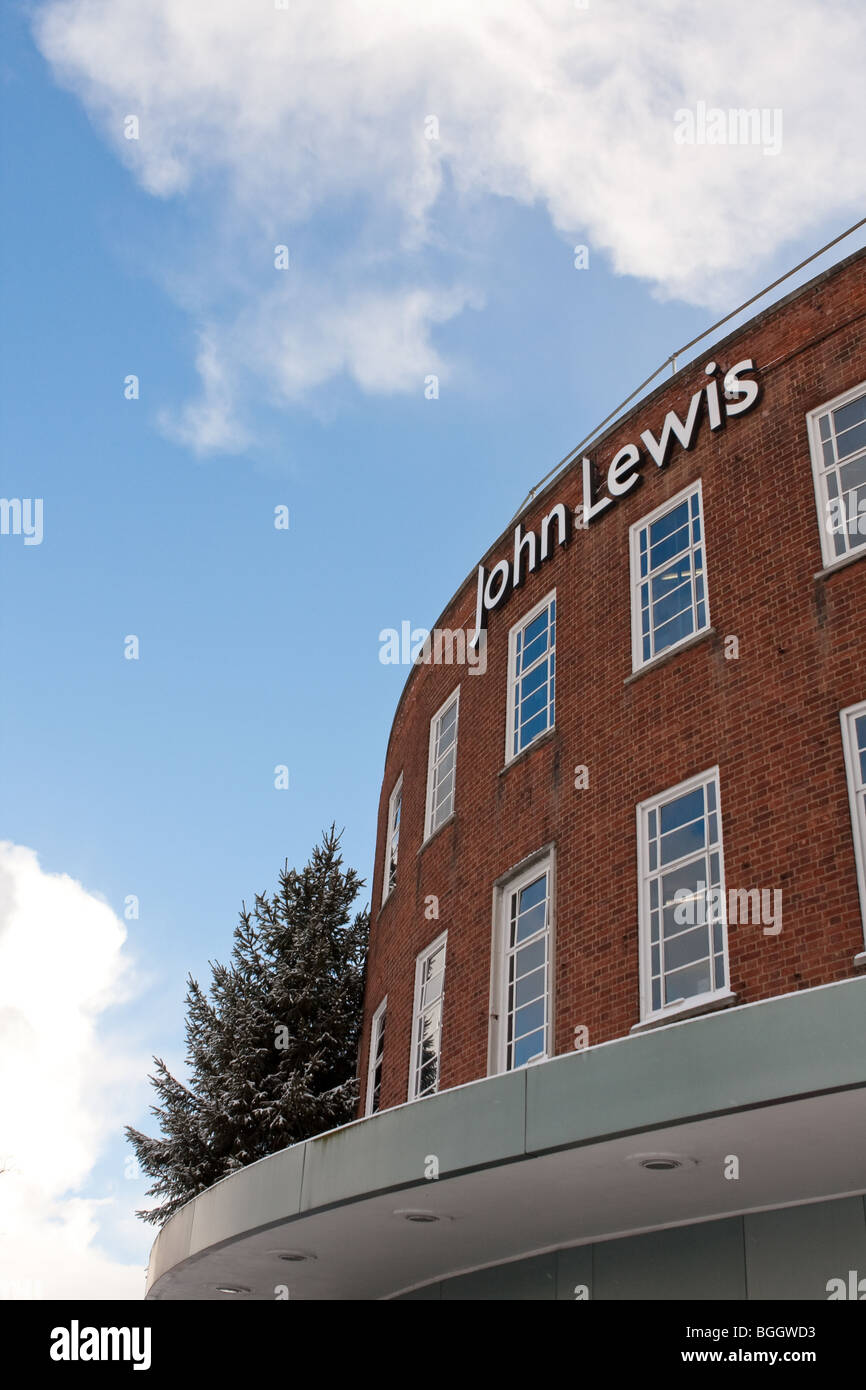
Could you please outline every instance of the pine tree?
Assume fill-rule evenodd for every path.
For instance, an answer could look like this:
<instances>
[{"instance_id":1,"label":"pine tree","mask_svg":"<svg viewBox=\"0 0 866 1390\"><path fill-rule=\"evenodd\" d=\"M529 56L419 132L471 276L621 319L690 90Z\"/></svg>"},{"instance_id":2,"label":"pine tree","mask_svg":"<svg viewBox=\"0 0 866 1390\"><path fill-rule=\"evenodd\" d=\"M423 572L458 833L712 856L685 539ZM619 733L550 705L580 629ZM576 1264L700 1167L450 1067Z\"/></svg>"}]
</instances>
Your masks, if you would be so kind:
<instances>
[{"instance_id":1,"label":"pine tree","mask_svg":"<svg viewBox=\"0 0 866 1390\"><path fill-rule=\"evenodd\" d=\"M190 1199L226 1175L284 1147L351 1120L357 1103L356 1061L360 1031L369 908L352 916L350 909L364 883L352 868L343 869L339 835L332 824L301 873L284 866L274 895L258 894L251 912L243 905L235 932L230 966L210 961L212 980L208 997L190 976L186 1001L187 1085L176 1079L158 1057L151 1080L160 1102L150 1108L163 1133L153 1139L127 1125L126 1134L143 1171L155 1180L146 1195L166 1198L161 1205L137 1213L144 1221L162 1224Z\"/></svg>"}]
</instances>

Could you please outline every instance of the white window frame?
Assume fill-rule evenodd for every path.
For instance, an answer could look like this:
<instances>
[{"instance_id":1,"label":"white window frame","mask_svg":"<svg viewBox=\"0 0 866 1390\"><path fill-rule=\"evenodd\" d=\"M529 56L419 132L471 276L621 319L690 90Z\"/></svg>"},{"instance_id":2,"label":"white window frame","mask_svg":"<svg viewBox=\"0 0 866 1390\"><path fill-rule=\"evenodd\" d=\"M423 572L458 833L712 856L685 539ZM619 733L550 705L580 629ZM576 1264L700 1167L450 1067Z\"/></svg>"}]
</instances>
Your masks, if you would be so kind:
<instances>
[{"instance_id":1,"label":"white window frame","mask_svg":"<svg viewBox=\"0 0 866 1390\"><path fill-rule=\"evenodd\" d=\"M517 673L517 650L518 636L543 610L556 602L556 589L554 588L510 628L508 643L508 669L505 747L505 761L506 765L529 750L535 742L555 727L556 706L555 699L556 669L556 635L552 646L546 653L553 656L553 668L548 675L548 692L553 685L553 698L548 698L548 709L552 715L546 727L537 734L522 748L515 749L515 739L514 720L515 716L518 678ZM559 614L555 612L554 621L558 625Z\"/></svg>"},{"instance_id":2,"label":"white window frame","mask_svg":"<svg viewBox=\"0 0 866 1390\"><path fill-rule=\"evenodd\" d=\"M379 1112L373 1109L376 1064L381 1046L383 1051L383 1041L384 1027L387 1015L387 994L377 1008L371 1021L370 1044L368 1059L366 1096L365 1101L365 1114L370 1115Z\"/></svg>"},{"instance_id":3,"label":"white window frame","mask_svg":"<svg viewBox=\"0 0 866 1390\"><path fill-rule=\"evenodd\" d=\"M866 794L866 785L861 778L858 755L854 733L855 720L866 715L866 700L840 711L840 717L853 837L856 871L864 938L864 951L857 956L857 961L866 960Z\"/></svg>"},{"instance_id":4,"label":"white window frame","mask_svg":"<svg viewBox=\"0 0 866 1390\"><path fill-rule=\"evenodd\" d=\"M430 721L425 819L425 842L454 814L456 803L456 782L459 727L459 706L460 686L458 685L436 712ZM442 759L445 755L438 755L439 729L440 722L453 705L457 706L455 712L453 747L454 757L450 811L434 826L433 819L436 808L435 802L438 783L438 774Z\"/></svg>"},{"instance_id":5,"label":"white window frame","mask_svg":"<svg viewBox=\"0 0 866 1390\"><path fill-rule=\"evenodd\" d=\"M386 830L382 901L383 905L396 887L396 870L399 860L399 846L400 832L402 825L402 797L403 773L401 772L395 784L389 799L387 825ZM395 861L395 878L393 886L390 882L390 875L391 853L395 832L397 837L397 857ZM400 821L395 826L395 809L399 797L400 803Z\"/></svg>"},{"instance_id":6,"label":"white window frame","mask_svg":"<svg viewBox=\"0 0 866 1390\"><path fill-rule=\"evenodd\" d=\"M665 658L709 629L711 625L708 581L707 532L701 480L698 479L631 525L629 536L630 560L630 589L632 648L632 671L635 672ZM699 546L703 556L703 570L696 571L692 562L692 609L695 626L691 632L657 652L653 650L649 657L644 658L640 595L641 585L651 580L651 572L642 577L640 571L640 537L642 532L694 495L698 497L698 510L701 537L699 542L694 542L692 510L689 505L689 553L693 563L695 549ZM704 623L698 626L696 579L698 572L703 578ZM654 636L650 606L650 639L654 647ZM646 550L649 557L649 538Z\"/></svg>"},{"instance_id":7,"label":"white window frame","mask_svg":"<svg viewBox=\"0 0 866 1390\"><path fill-rule=\"evenodd\" d=\"M825 569L834 568L856 558L866 555L866 544L851 547L849 533L844 531L845 549L840 555L836 553L833 534L828 528L829 516L829 500L828 477L841 466L835 463L829 467L825 467L820 429L821 418L866 394L866 380L808 413L806 417L823 562ZM856 454L843 462L849 463L858 458Z\"/></svg>"},{"instance_id":8,"label":"white window frame","mask_svg":"<svg viewBox=\"0 0 866 1390\"><path fill-rule=\"evenodd\" d=\"M495 885L493 903L493 940L490 1003L490 1025L488 1051L488 1075L522 1070L549 1059L553 1055L556 870L554 845L548 845L530 856L504 875ZM543 1052L517 1067L508 1068L509 980L509 961L514 951L532 943L536 937L529 937L517 948L510 945L511 898L545 873L547 874L547 922L543 933L536 936L546 935L546 994L545 1038Z\"/></svg>"},{"instance_id":9,"label":"white window frame","mask_svg":"<svg viewBox=\"0 0 866 1390\"><path fill-rule=\"evenodd\" d=\"M445 985L445 971L447 963L447 929L420 953L416 961L408 1092L408 1101L423 1099L438 1092L441 1075L441 1046ZM432 1005L423 1000L424 976L427 962L439 949L443 949L442 986L432 1004L439 1003L439 1018L436 1053L437 1061L437 1076L434 1091L419 1095L420 1071L419 1060L422 1037L421 1028L424 1016Z\"/></svg>"},{"instance_id":10,"label":"white window frame","mask_svg":"<svg viewBox=\"0 0 866 1390\"><path fill-rule=\"evenodd\" d=\"M637 836L640 991L641 1022L648 1022L674 1016L731 996L727 901L724 858L724 843L719 769L716 765L638 804L636 808ZM664 1005L665 971L661 960L661 1007L654 1010L652 1000L652 954L650 900L650 880L674 869L680 861L672 861L670 865L650 868L648 827L650 812L659 814L662 806L712 781L715 786L715 813L718 819L718 843L705 846L704 854L719 853L720 922L725 981L723 986ZM660 947L663 940L662 907L659 901L660 925ZM710 948L709 957L713 973L715 952Z\"/></svg>"}]
</instances>

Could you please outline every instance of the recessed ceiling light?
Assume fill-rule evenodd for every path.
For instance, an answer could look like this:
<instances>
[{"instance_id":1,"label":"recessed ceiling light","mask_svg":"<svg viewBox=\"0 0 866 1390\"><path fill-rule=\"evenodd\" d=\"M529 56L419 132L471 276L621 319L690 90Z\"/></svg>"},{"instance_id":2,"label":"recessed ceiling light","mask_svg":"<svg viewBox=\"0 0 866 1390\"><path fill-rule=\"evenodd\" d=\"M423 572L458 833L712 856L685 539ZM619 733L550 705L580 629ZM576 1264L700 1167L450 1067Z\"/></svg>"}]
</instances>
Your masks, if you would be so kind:
<instances>
[{"instance_id":1,"label":"recessed ceiling light","mask_svg":"<svg viewBox=\"0 0 866 1390\"><path fill-rule=\"evenodd\" d=\"M278 1258L283 1261L288 1262L302 1262L310 1260L315 1260L316 1256L310 1252L299 1250L293 1250L278 1253Z\"/></svg>"},{"instance_id":2,"label":"recessed ceiling light","mask_svg":"<svg viewBox=\"0 0 866 1390\"><path fill-rule=\"evenodd\" d=\"M394 1216L398 1216L408 1221L419 1224L430 1224L438 1222L443 1219L437 1214L429 1210L411 1209L399 1209L394 1212Z\"/></svg>"},{"instance_id":3,"label":"recessed ceiling light","mask_svg":"<svg viewBox=\"0 0 866 1390\"><path fill-rule=\"evenodd\" d=\"M627 1161L636 1165L648 1171L657 1172L667 1172L689 1167L695 1166L696 1160L685 1156L668 1153L643 1153L629 1156Z\"/></svg>"},{"instance_id":4,"label":"recessed ceiling light","mask_svg":"<svg viewBox=\"0 0 866 1390\"><path fill-rule=\"evenodd\" d=\"M218 1292L226 1294L240 1294L251 1293L250 1289L244 1286L234 1286L224 1285L222 1286L216 1286Z\"/></svg>"}]
</instances>

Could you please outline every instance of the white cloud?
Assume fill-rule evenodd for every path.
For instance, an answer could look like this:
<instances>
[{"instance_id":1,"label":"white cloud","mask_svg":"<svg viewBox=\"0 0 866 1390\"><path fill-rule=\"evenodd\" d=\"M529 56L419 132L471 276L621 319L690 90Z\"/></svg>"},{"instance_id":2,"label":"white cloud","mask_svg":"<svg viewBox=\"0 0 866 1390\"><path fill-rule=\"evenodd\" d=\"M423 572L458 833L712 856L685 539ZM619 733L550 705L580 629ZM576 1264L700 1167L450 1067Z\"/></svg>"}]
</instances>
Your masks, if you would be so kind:
<instances>
[{"instance_id":1,"label":"white cloud","mask_svg":"<svg viewBox=\"0 0 866 1390\"><path fill-rule=\"evenodd\" d=\"M161 412L160 422L166 433L200 454L221 450L240 453L248 442L249 436L237 416L234 405L235 389L230 378L230 372L218 346L219 329L209 327L200 333L196 364L201 384L200 398L187 403L176 418L166 411Z\"/></svg>"},{"instance_id":2,"label":"white cloud","mask_svg":"<svg viewBox=\"0 0 866 1390\"><path fill-rule=\"evenodd\" d=\"M125 1058L107 1038L100 1019L107 1008L129 997L129 963L123 953L126 931L110 907L66 875L45 873L32 849L0 841L0 1113L2 1117L0 1192L0 1297L21 1296L102 1298L143 1296L143 1269L113 1260L95 1243L106 1220L128 1220L128 1211L114 1213L112 1199L86 1199L79 1194L110 1139L119 1136L121 1108L131 1083L140 1083L144 1063Z\"/></svg>"},{"instance_id":3,"label":"white cloud","mask_svg":"<svg viewBox=\"0 0 866 1390\"><path fill-rule=\"evenodd\" d=\"M617 272L645 278L657 293L726 308L784 242L833 218L853 221L866 189L860 142L865 102L861 68L866 16L861 1L728 0L721 11L685 0L591 0L586 10L567 0L439 0L429 7L392 0L293 0L284 11L269 0L49 0L37 15L37 39L57 74L79 97L143 186L155 195L207 199L250 261L258 245L307 231L308 258L291 297L273 293L250 268L241 323L219 295L229 280L234 297L245 272L237 263L214 270L201 400L176 425L182 437L203 449L242 447L243 431L220 397L245 392L258 377L289 400L340 372L368 391L412 390L431 359L430 330L468 302L459 250L436 234L443 206L470 218L475 198L492 195L544 206L556 231L606 253ZM674 112L702 101L709 106L781 109L782 151L768 158L758 146L677 145ZM140 116L140 140L124 140L123 119ZM439 121L439 140L424 138L429 114ZM363 332L365 304L373 306L371 331Z\"/></svg>"}]
</instances>

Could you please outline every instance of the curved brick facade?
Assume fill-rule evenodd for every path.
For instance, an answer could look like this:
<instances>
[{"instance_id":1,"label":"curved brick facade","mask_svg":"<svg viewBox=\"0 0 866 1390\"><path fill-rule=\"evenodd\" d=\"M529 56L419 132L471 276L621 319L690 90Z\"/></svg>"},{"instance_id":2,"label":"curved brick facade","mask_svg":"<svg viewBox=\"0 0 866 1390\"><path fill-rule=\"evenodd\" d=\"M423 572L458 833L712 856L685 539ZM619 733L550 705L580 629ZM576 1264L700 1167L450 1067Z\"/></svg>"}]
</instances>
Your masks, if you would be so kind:
<instances>
[{"instance_id":1,"label":"curved brick facade","mask_svg":"<svg viewBox=\"0 0 866 1390\"><path fill-rule=\"evenodd\" d=\"M840 712L866 701L866 544L849 546L853 562L828 567L823 547L806 417L866 380L866 252L859 252L738 329L644 399L591 450L602 497L610 460L631 441L641 447L640 481L561 545L551 523L548 558L489 615L485 673L446 663L419 665L410 672L389 740L380 806L361 1066L363 1115L369 1106L371 1022L387 995L377 1109L407 1101L418 954L447 931L438 1088L454 1087L502 1069L491 1035L502 994L491 995L491 972L503 947L494 930L495 885L538 851L552 846L548 1057L572 1050L577 1035L590 1047L678 1016L642 1004L636 806L717 767L726 890L757 887L782 894L781 931L767 933L759 923L729 926L725 988L700 1008L744 1004L845 979L861 971L864 933ZM701 480L710 629L639 672L633 672L630 528ZM505 767L510 629L553 589L557 598L555 724ZM720 393L723 373L747 359L755 364L743 377L760 383L761 398L714 430L708 396L699 401L691 449L675 441L660 468L639 441L645 429L658 436L668 410L684 420L693 394L707 389L706 363L717 362ZM431 719L460 684L454 814L424 842ZM541 520L560 501L572 511L583 499L580 461L554 480L519 518L541 540ZM383 904L389 801L400 774L403 780L396 882ZM437 629L474 629L477 584L474 570L437 622ZM513 525L483 557L486 571L514 555ZM575 788L575 767L587 766L589 786Z\"/></svg>"}]
</instances>

